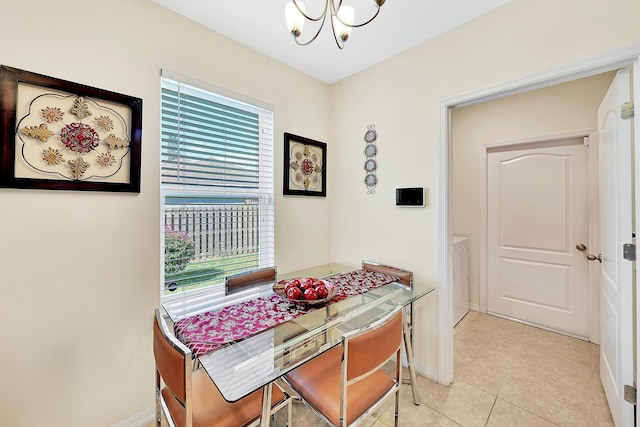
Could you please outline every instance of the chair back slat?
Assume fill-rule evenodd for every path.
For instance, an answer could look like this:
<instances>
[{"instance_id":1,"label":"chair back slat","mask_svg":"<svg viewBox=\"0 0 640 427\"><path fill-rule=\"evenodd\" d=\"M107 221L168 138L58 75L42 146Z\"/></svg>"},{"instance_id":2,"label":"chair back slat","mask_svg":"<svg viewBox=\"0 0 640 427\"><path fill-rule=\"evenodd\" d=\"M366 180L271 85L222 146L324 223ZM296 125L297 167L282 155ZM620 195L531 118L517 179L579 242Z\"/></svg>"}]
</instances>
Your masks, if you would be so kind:
<instances>
[{"instance_id":1,"label":"chair back slat","mask_svg":"<svg viewBox=\"0 0 640 427\"><path fill-rule=\"evenodd\" d=\"M181 403L184 406L187 400L188 379L190 377L187 371L191 353L189 349L168 333L166 323L157 309L154 325L153 340L153 350L156 363L156 367L166 386Z\"/></svg>"},{"instance_id":2,"label":"chair back slat","mask_svg":"<svg viewBox=\"0 0 640 427\"><path fill-rule=\"evenodd\" d=\"M345 358L347 362L347 382L368 374L379 368L395 354L399 351L402 343L403 321L403 316L402 307L398 306L391 314L369 328L365 328L360 332L356 331L353 335L346 335L344 343L345 347Z\"/></svg>"},{"instance_id":3,"label":"chair back slat","mask_svg":"<svg viewBox=\"0 0 640 427\"><path fill-rule=\"evenodd\" d=\"M390 275L395 277L398 282L406 286L412 287L413 283L413 273L410 271L391 266L385 265L370 261L363 261L362 266L363 269L366 270Z\"/></svg>"},{"instance_id":4,"label":"chair back slat","mask_svg":"<svg viewBox=\"0 0 640 427\"><path fill-rule=\"evenodd\" d=\"M267 267L225 277L225 294L228 295L238 292L248 288L271 282L275 282L276 278L276 267Z\"/></svg>"}]
</instances>

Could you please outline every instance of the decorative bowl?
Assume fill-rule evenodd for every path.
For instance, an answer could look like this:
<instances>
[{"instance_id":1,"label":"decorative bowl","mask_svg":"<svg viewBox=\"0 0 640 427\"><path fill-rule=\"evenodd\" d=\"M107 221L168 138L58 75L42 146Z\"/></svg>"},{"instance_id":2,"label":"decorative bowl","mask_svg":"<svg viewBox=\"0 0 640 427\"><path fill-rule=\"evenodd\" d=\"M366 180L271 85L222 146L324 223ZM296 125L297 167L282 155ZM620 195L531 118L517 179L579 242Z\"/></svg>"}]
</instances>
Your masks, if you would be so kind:
<instances>
[{"instance_id":1,"label":"decorative bowl","mask_svg":"<svg viewBox=\"0 0 640 427\"><path fill-rule=\"evenodd\" d=\"M335 284L327 280L312 278L295 278L287 280L282 280L273 285L273 292L289 303L303 306L312 305L317 305L322 304L332 299L337 294L337 288ZM305 299L302 297L299 299L288 298L286 290L287 285L299 287L307 281L310 281L316 285L319 283L323 284L326 288L328 292L327 297L314 299ZM303 292L302 288L300 292Z\"/></svg>"}]
</instances>

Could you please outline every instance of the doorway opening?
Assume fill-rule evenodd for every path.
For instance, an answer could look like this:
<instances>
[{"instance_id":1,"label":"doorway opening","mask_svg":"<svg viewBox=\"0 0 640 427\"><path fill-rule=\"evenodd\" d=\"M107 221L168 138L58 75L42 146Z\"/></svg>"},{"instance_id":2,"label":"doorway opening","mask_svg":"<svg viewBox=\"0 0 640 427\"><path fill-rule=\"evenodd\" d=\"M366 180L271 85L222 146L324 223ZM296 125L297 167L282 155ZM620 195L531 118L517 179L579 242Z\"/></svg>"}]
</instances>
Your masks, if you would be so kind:
<instances>
[{"instance_id":1,"label":"doorway opening","mask_svg":"<svg viewBox=\"0 0 640 427\"><path fill-rule=\"evenodd\" d=\"M586 221L582 221L582 231L574 220L577 214L592 215L585 205L571 213L559 199L554 200L556 212L552 215L546 193L553 192L560 183L550 183L551 175L535 168L554 168L554 164L568 171L575 170L575 165L567 164L573 160L566 156L531 154L552 146L581 145L582 163L587 162L586 153L593 150L584 139L596 129L596 110L615 74L610 72L475 104L451 109L451 124L453 228L454 235L468 237L470 242L469 274L471 309L482 312L502 312L488 306L487 239L487 229L490 223L494 226L499 209L489 216L487 209L488 181L487 161L492 156L503 156L505 151L512 151L517 159L504 165L505 173L515 173L528 165L534 168L527 177L523 175L511 179L529 181L506 183L502 186L516 185L510 189L514 194L505 197L522 199L512 208L520 211L519 215L527 218L528 223L509 224L503 231L509 232L511 255L501 265L505 268L504 275L513 278L515 272L529 269L543 275L550 275L556 286L544 281L545 285L531 284L537 288L547 286L547 296L535 293L527 295L526 288L514 289L515 283L506 281L511 286L502 302L513 302L518 309L501 313L509 317L556 329L563 330L558 324L535 321L534 317L524 315L529 311L561 316L589 307L597 319L597 293L593 301L585 291L577 294L574 284L565 280L568 274L576 274L576 267L581 267L581 274L586 274L588 261L574 249L577 238L590 247L593 243L586 241ZM596 338L585 326L587 321L583 312L582 327L563 328L574 336ZM549 236L554 242L540 242L542 235L534 229L543 225L556 225L556 233ZM577 184L585 184L579 188L597 191L597 185L587 185L587 166L582 165L583 173ZM543 192L539 201L530 200L528 192ZM565 174L556 168L555 179L564 180ZM528 156L520 157L519 150L529 149ZM575 297L582 297L583 305L577 306ZM554 193L562 198L570 193ZM557 265L571 266L567 271ZM534 211L542 218L531 217ZM560 186L571 185L570 180ZM584 286L578 290L588 291ZM533 256L521 257L526 253Z\"/></svg>"},{"instance_id":2,"label":"doorway opening","mask_svg":"<svg viewBox=\"0 0 640 427\"><path fill-rule=\"evenodd\" d=\"M438 240L439 244L438 273L438 382L447 386L453 379L453 324L452 320L453 280L452 246L453 226L452 178L451 115L454 108L477 104L491 100L563 83L615 70L632 64L636 70L640 69L640 45L634 45L570 64L487 87L442 100L439 109L438 146L439 183L438 194L439 205L438 218ZM640 87L640 79L637 72L634 76L634 87ZM636 128L640 128L640 119L636 116L634 123ZM640 99L639 93L634 93L635 101Z\"/></svg>"}]
</instances>

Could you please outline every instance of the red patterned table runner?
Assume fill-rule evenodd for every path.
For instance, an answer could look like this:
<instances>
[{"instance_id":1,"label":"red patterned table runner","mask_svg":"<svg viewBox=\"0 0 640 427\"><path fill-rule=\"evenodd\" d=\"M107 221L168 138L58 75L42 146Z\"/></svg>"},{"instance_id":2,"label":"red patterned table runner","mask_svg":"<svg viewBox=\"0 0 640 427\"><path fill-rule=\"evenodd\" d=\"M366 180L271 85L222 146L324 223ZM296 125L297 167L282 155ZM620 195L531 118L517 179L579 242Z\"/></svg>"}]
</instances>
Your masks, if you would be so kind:
<instances>
[{"instance_id":1,"label":"red patterned table runner","mask_svg":"<svg viewBox=\"0 0 640 427\"><path fill-rule=\"evenodd\" d=\"M304 310L295 307L275 294L224 307L220 309L181 319L175 323L174 328L177 337L191 349L197 357L210 352L225 344L234 342L271 328L317 309L355 295L361 294L396 280L393 276L360 269L353 272L333 276L326 279L336 284L337 292L332 300L319 306L310 306Z\"/></svg>"}]
</instances>

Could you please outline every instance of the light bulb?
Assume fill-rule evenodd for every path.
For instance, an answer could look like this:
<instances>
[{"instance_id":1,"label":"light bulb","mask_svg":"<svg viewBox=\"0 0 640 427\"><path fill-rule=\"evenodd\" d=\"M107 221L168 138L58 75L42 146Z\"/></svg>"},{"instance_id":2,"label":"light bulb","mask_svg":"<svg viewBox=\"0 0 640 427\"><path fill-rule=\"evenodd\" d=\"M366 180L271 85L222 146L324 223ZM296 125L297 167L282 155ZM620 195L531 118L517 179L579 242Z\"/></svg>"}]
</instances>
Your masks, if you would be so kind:
<instances>
[{"instance_id":1,"label":"light bulb","mask_svg":"<svg viewBox=\"0 0 640 427\"><path fill-rule=\"evenodd\" d=\"M301 33L303 28L304 22L304 15L299 11L301 10L305 13L305 7L303 3L299 1L296 2L298 6L292 1L286 5L285 10L285 15L288 28L290 32L294 37L298 37ZM299 6L300 10L297 10Z\"/></svg>"},{"instance_id":2,"label":"light bulb","mask_svg":"<svg viewBox=\"0 0 640 427\"><path fill-rule=\"evenodd\" d=\"M342 5L335 14L341 19L339 21L336 17L332 17L333 23L334 31L339 40L345 42L348 38L350 34L352 28L349 26L342 23L343 22L352 26L355 21L355 11L353 7Z\"/></svg>"}]
</instances>

